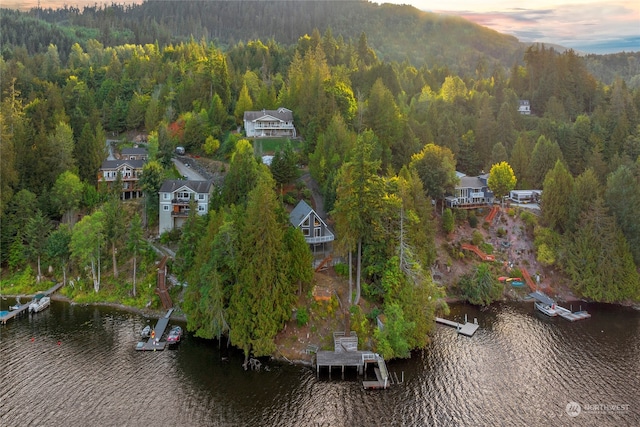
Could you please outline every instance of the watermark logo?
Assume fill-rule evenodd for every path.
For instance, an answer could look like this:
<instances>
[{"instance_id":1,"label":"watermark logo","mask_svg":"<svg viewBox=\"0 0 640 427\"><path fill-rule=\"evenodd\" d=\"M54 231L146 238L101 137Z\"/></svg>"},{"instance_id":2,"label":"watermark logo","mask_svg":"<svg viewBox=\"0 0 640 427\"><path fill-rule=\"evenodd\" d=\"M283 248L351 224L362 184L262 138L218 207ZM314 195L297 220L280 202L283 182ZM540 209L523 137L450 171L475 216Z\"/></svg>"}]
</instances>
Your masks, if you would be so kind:
<instances>
[{"instance_id":1,"label":"watermark logo","mask_svg":"<svg viewBox=\"0 0 640 427\"><path fill-rule=\"evenodd\" d=\"M570 401L564 409L569 417L574 418L582 414L611 414L615 413L620 414L624 414L629 412L629 404L580 404L574 401Z\"/></svg>"},{"instance_id":2,"label":"watermark logo","mask_svg":"<svg viewBox=\"0 0 640 427\"><path fill-rule=\"evenodd\" d=\"M567 404L565 408L565 409L568 416L573 418L576 417L581 413L582 409L580 404L576 402L572 401L568 403Z\"/></svg>"}]
</instances>

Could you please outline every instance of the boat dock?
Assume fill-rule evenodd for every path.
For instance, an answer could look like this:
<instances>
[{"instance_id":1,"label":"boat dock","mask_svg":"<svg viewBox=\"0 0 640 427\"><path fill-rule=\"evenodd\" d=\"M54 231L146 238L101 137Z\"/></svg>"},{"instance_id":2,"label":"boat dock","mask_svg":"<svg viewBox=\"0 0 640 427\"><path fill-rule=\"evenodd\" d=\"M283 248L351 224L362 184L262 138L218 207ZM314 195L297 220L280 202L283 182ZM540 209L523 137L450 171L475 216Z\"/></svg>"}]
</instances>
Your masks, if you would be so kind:
<instances>
[{"instance_id":1,"label":"boat dock","mask_svg":"<svg viewBox=\"0 0 640 427\"><path fill-rule=\"evenodd\" d=\"M20 305L17 309L11 310L5 313L0 316L0 323L5 324L7 323L7 321L23 313L29 309L29 304L35 300L33 299L26 303ZM63 285L63 283L58 283L47 291L39 292L37 293L42 294L49 296L53 293L60 289Z\"/></svg>"},{"instance_id":2,"label":"boat dock","mask_svg":"<svg viewBox=\"0 0 640 427\"><path fill-rule=\"evenodd\" d=\"M316 354L316 363L317 375L319 375L321 368L327 367L330 375L333 368L340 366L343 380L345 368L350 367L356 368L359 375L365 375L365 379L363 382L364 389L386 389L392 384L400 383L396 375L390 375L383 358L378 354L367 351L361 351L357 350L357 336L354 331L348 336L341 332L334 332L334 351L318 351ZM376 379L367 380L366 375L367 367L373 365Z\"/></svg>"},{"instance_id":3,"label":"boat dock","mask_svg":"<svg viewBox=\"0 0 640 427\"><path fill-rule=\"evenodd\" d=\"M560 306L556 302L541 291L536 291L529 294L529 296L543 303L553 307L553 308L557 314L565 319L573 322L574 321L586 319L592 316L586 311L582 310L575 312Z\"/></svg>"},{"instance_id":4,"label":"boat dock","mask_svg":"<svg viewBox=\"0 0 640 427\"><path fill-rule=\"evenodd\" d=\"M153 338L154 339L150 338L146 341L141 341L137 343L135 349L139 351L161 351L165 349L166 345L166 341L160 341L167 327L172 313L174 309L172 308L167 311L164 317L160 318L156 324L153 330Z\"/></svg>"},{"instance_id":5,"label":"boat dock","mask_svg":"<svg viewBox=\"0 0 640 427\"><path fill-rule=\"evenodd\" d=\"M581 310L576 312L572 312L572 311L563 307L556 305L556 311L558 315L570 321L575 321L590 318L591 314L586 311Z\"/></svg>"},{"instance_id":6,"label":"boat dock","mask_svg":"<svg viewBox=\"0 0 640 427\"><path fill-rule=\"evenodd\" d=\"M457 322L442 318L436 316L435 321L438 323L456 328L458 333L469 337L473 336L479 327L476 319L478 318L474 319L474 324L467 321L466 314L465 316L465 323L463 324Z\"/></svg>"}]
</instances>

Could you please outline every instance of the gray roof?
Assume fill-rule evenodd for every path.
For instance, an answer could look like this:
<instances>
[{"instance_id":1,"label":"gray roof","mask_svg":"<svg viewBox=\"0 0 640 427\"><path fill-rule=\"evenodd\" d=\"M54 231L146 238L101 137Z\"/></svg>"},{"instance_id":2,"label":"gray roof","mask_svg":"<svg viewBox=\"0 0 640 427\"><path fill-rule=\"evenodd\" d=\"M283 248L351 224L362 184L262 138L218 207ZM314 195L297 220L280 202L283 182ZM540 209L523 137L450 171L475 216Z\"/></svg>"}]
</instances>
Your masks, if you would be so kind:
<instances>
[{"instance_id":1,"label":"gray roof","mask_svg":"<svg viewBox=\"0 0 640 427\"><path fill-rule=\"evenodd\" d=\"M313 210L304 200L300 200L299 202L290 214L290 221L294 227L298 227L303 221Z\"/></svg>"},{"instance_id":2,"label":"gray roof","mask_svg":"<svg viewBox=\"0 0 640 427\"><path fill-rule=\"evenodd\" d=\"M146 148L139 147L135 147L133 148L124 148L121 150L121 154L124 155L147 155L147 151Z\"/></svg>"},{"instance_id":3,"label":"gray roof","mask_svg":"<svg viewBox=\"0 0 640 427\"><path fill-rule=\"evenodd\" d=\"M487 186L477 177L473 177L465 176L460 178L460 181L456 188L481 188L485 186Z\"/></svg>"},{"instance_id":4,"label":"gray roof","mask_svg":"<svg viewBox=\"0 0 640 427\"><path fill-rule=\"evenodd\" d=\"M293 116L292 111L282 107L275 110L248 111L244 111L244 120L249 121L268 120L269 116L275 119L280 120L286 122L293 122Z\"/></svg>"},{"instance_id":5,"label":"gray roof","mask_svg":"<svg viewBox=\"0 0 640 427\"><path fill-rule=\"evenodd\" d=\"M105 160L102 162L101 169L117 169L126 164L134 169L142 169L144 165L144 160L134 160L122 159L120 160Z\"/></svg>"},{"instance_id":6,"label":"gray roof","mask_svg":"<svg viewBox=\"0 0 640 427\"><path fill-rule=\"evenodd\" d=\"M209 193L213 184L212 181L205 181L183 180L165 180L159 191L159 192L164 193L171 193L176 191L184 187L188 188L196 193Z\"/></svg>"}]
</instances>

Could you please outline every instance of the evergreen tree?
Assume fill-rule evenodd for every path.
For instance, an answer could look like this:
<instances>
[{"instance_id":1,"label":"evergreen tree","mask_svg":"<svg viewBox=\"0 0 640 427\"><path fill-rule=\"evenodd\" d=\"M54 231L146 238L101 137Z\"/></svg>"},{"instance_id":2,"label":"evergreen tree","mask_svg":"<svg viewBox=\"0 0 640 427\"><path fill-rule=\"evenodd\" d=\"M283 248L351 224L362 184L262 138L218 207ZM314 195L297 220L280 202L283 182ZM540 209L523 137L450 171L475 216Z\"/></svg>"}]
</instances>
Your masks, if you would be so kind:
<instances>
[{"instance_id":1,"label":"evergreen tree","mask_svg":"<svg viewBox=\"0 0 640 427\"><path fill-rule=\"evenodd\" d=\"M245 366L251 353L259 356L271 354L275 349L274 338L291 314L291 309L295 300L295 288L289 281L289 260L286 254L283 236L285 227L278 212L281 208L274 190L274 182L264 165L262 166L255 187L249 192L245 218L240 235L240 252L239 256L242 261L239 267L237 282L234 286L230 302L230 334L231 342L243 350L245 355Z\"/></svg>"}]
</instances>

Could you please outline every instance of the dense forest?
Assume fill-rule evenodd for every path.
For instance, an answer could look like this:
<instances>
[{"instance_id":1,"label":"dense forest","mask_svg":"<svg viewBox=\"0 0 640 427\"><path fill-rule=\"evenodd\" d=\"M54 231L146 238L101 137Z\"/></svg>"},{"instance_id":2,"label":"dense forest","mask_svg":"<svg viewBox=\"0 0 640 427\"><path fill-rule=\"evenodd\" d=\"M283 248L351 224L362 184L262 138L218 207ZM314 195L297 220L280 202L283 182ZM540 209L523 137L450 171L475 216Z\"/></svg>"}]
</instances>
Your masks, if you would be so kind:
<instances>
[{"instance_id":1,"label":"dense forest","mask_svg":"<svg viewBox=\"0 0 640 427\"><path fill-rule=\"evenodd\" d=\"M180 242L172 269L188 284L184 304L190 331L209 339L224 334L248 356L271 354L275 335L290 317L302 285L311 282L311 255L300 231L290 228L280 187L295 182L297 165L307 166L322 192L336 234L335 251L349 260L346 269L355 275L353 292L349 296L353 328L367 329L372 315L362 311L361 298L372 303L387 317L385 330L372 332L377 349L387 357L401 357L426 344L437 302L443 295L428 273L435 259L436 217L432 204L453 191L456 169L472 176L497 167L513 171L519 189L542 189L542 216L534 229L538 260L568 274L578 294L597 301L624 301L640 299L640 226L636 214L640 208L640 89L630 87L620 76L605 84L589 72L586 60L572 51L560 52L540 46L528 47L506 67L488 66L496 57L471 55L456 68L432 57L426 62L383 60L379 49L373 49L368 31L345 35L329 28L321 31L305 17L306 33L285 44L269 37L219 45L213 39L223 35L202 32L197 20L186 26L187 8L209 3L188 1L172 23L139 14L165 2L151 2L140 6L1 14L4 41L1 56L0 163L0 262L12 282L42 280L42 265L54 265L54 275L76 278L64 291L78 299L104 294L105 288L126 303L146 302L152 293L155 255L145 239L157 225L158 191L163 180L173 175L171 156L177 146L224 163L226 177L207 216L191 215L182 230L164 238ZM106 155L107 134L124 140L132 133L148 133L150 159L141 178L145 203L122 202L117 192L97 185L97 172ZM292 109L301 139L298 150L285 143L269 169L256 158L251 143L236 132L245 111L281 107ZM371 8L379 23L415 19L409 8L349 2L347 7ZM158 27L154 39L135 40L134 23ZM35 23L37 31L7 34L4 29ZM182 24L196 37L174 39L178 21ZM531 100L532 116L517 113L520 99ZM221 12L257 2L224 2ZM217 12L199 10L202 19L219 20ZM470 43L460 45L460 52L480 52ZM341 2L320 2L312 7L337 7ZM272 29L281 26L274 13ZM64 20L76 27L52 24Z\"/></svg>"}]
</instances>

